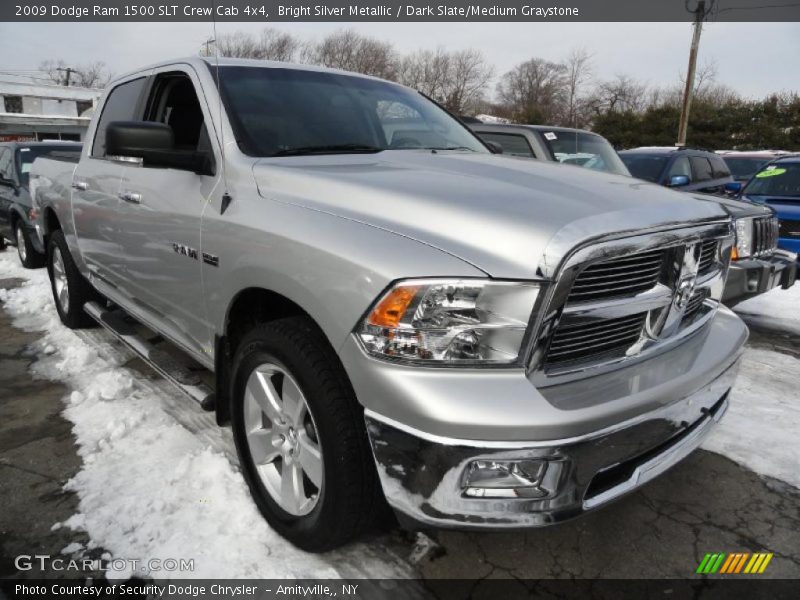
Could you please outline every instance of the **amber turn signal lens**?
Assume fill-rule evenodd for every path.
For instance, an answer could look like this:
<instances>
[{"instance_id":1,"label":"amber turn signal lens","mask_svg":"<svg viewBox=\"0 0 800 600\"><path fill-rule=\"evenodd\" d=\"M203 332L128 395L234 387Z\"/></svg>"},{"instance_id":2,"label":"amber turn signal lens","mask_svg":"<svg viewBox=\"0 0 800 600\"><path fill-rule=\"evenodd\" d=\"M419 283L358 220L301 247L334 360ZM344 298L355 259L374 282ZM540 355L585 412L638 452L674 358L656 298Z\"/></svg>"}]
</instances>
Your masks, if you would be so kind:
<instances>
[{"instance_id":1,"label":"amber turn signal lens","mask_svg":"<svg viewBox=\"0 0 800 600\"><path fill-rule=\"evenodd\" d=\"M396 328L406 311L409 305L417 294L421 286L403 286L392 289L380 302L371 313L368 319L369 324L381 327Z\"/></svg>"},{"instance_id":2,"label":"amber turn signal lens","mask_svg":"<svg viewBox=\"0 0 800 600\"><path fill-rule=\"evenodd\" d=\"M731 250L731 260L737 260L738 258L738 252L736 246L734 245Z\"/></svg>"}]
</instances>

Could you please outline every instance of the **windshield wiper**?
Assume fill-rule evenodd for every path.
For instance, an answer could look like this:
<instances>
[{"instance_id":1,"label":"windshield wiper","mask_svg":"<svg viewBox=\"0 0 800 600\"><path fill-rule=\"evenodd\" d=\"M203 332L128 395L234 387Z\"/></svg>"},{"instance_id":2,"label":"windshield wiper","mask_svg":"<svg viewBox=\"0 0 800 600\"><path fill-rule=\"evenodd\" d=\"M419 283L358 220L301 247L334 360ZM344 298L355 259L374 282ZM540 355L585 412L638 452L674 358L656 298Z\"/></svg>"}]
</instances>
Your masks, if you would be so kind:
<instances>
[{"instance_id":1,"label":"windshield wiper","mask_svg":"<svg viewBox=\"0 0 800 600\"><path fill-rule=\"evenodd\" d=\"M290 156L320 154L357 153L373 153L381 151L385 149L368 145L352 143L347 144L308 146L291 148L280 150L270 156Z\"/></svg>"},{"instance_id":2,"label":"windshield wiper","mask_svg":"<svg viewBox=\"0 0 800 600\"><path fill-rule=\"evenodd\" d=\"M421 149L437 151L456 150L466 150L471 152L475 152L475 150L469 147L463 146L452 146L448 147L426 147Z\"/></svg>"}]
</instances>

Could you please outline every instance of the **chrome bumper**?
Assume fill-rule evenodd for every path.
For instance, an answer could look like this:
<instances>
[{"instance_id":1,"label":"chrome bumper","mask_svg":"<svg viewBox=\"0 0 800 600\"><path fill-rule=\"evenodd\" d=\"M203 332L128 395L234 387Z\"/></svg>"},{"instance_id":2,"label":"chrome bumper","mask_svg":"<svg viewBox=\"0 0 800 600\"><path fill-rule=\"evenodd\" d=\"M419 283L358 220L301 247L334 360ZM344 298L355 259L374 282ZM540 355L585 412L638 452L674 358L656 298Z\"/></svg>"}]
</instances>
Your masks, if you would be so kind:
<instances>
[{"instance_id":1,"label":"chrome bumper","mask_svg":"<svg viewBox=\"0 0 800 600\"><path fill-rule=\"evenodd\" d=\"M503 529L544 526L577 516L630 492L669 469L697 448L728 407L728 396L740 366L737 360L708 384L690 395L658 410L640 415L615 426L574 438L533 442L491 442L451 439L419 432L369 411L365 412L368 432L386 498L399 515L419 525L440 528L460 528ZM536 497L474 497L467 495L466 474L473 461L505 461L543 461L546 465Z\"/></svg>"}]
</instances>

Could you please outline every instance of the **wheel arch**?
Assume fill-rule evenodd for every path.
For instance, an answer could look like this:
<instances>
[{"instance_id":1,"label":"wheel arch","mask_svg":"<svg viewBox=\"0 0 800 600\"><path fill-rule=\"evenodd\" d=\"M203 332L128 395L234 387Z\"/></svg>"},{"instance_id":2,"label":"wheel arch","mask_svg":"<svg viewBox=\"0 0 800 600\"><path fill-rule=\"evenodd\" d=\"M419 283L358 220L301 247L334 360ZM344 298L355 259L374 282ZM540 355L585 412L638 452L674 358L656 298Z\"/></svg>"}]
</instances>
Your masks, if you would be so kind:
<instances>
[{"instance_id":1,"label":"wheel arch","mask_svg":"<svg viewBox=\"0 0 800 600\"><path fill-rule=\"evenodd\" d=\"M229 423L230 415L229 403L232 391L232 363L239 343L242 338L253 325L293 316L302 316L308 318L316 327L333 349L333 344L319 323L310 312L293 300L285 295L265 287L247 287L237 292L231 299L225 312L224 322L222 333L215 336L216 419L219 424Z\"/></svg>"}]
</instances>

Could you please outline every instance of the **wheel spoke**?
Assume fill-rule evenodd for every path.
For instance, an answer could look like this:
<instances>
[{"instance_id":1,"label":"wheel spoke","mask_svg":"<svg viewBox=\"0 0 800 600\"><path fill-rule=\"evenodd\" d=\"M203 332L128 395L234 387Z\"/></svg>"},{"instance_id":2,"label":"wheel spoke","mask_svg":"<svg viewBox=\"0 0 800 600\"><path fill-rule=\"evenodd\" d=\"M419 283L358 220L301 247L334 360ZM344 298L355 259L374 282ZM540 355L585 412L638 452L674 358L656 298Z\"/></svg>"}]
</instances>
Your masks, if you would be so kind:
<instances>
[{"instance_id":1,"label":"wheel spoke","mask_svg":"<svg viewBox=\"0 0 800 600\"><path fill-rule=\"evenodd\" d=\"M68 306L68 291L66 286L65 286L63 287L62 287L59 293L59 301L62 307L64 307Z\"/></svg>"},{"instance_id":2,"label":"wheel spoke","mask_svg":"<svg viewBox=\"0 0 800 600\"><path fill-rule=\"evenodd\" d=\"M323 473L323 464L320 450L317 444L303 431L298 437L299 449L297 461L308 478L318 489L322 487Z\"/></svg>"},{"instance_id":3,"label":"wheel spoke","mask_svg":"<svg viewBox=\"0 0 800 600\"><path fill-rule=\"evenodd\" d=\"M281 497L284 508L291 513L296 514L305 502L305 497L301 471L297 463L287 464L285 461L282 466L281 481Z\"/></svg>"},{"instance_id":4,"label":"wheel spoke","mask_svg":"<svg viewBox=\"0 0 800 600\"><path fill-rule=\"evenodd\" d=\"M273 443L273 437L271 431L262 429L248 434L248 442L253 462L257 465L264 465L272 462L280 455L280 451Z\"/></svg>"},{"instance_id":5,"label":"wheel spoke","mask_svg":"<svg viewBox=\"0 0 800 600\"><path fill-rule=\"evenodd\" d=\"M271 374L257 371L251 376L247 386L246 391L272 423L280 422L282 410L279 397L271 380Z\"/></svg>"},{"instance_id":6,"label":"wheel spoke","mask_svg":"<svg viewBox=\"0 0 800 600\"><path fill-rule=\"evenodd\" d=\"M306 408L306 404L301 391L293 380L288 377L283 377L282 394L283 408L284 412L291 422L297 427L301 426Z\"/></svg>"}]
</instances>

